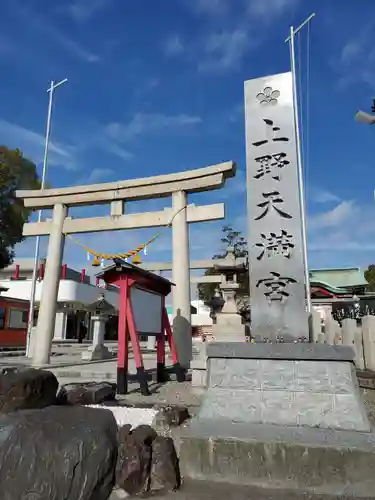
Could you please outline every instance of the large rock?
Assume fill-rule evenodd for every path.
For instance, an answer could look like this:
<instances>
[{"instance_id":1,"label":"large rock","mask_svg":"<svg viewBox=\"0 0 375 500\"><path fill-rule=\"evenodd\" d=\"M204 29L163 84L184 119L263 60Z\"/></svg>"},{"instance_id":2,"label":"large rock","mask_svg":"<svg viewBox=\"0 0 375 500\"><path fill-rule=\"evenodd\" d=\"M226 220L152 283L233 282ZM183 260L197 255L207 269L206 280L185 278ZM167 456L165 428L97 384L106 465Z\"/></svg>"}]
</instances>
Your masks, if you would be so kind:
<instances>
[{"instance_id":1,"label":"large rock","mask_svg":"<svg viewBox=\"0 0 375 500\"><path fill-rule=\"evenodd\" d=\"M181 481L179 466L179 462L172 438L168 437L159 436L153 441L152 448L151 479L150 486L151 490L158 490L173 491L179 489Z\"/></svg>"},{"instance_id":2,"label":"large rock","mask_svg":"<svg viewBox=\"0 0 375 500\"><path fill-rule=\"evenodd\" d=\"M135 495L141 493L146 492L149 488L151 461L151 447L144 442L144 435L128 434L125 425L123 432L119 431L119 442L118 455L116 469L116 485L131 495Z\"/></svg>"},{"instance_id":3,"label":"large rock","mask_svg":"<svg viewBox=\"0 0 375 500\"><path fill-rule=\"evenodd\" d=\"M58 404L79 405L90 405L101 404L107 401L114 401L116 394L116 384L108 382L89 382L87 383L73 383L62 386L57 396Z\"/></svg>"},{"instance_id":4,"label":"large rock","mask_svg":"<svg viewBox=\"0 0 375 500\"><path fill-rule=\"evenodd\" d=\"M153 442L157 436L157 433L151 426L147 425L140 425L131 431L131 435L139 442L141 442L147 445L147 446L151 446Z\"/></svg>"},{"instance_id":5,"label":"large rock","mask_svg":"<svg viewBox=\"0 0 375 500\"><path fill-rule=\"evenodd\" d=\"M45 407L56 404L56 395L58 387L58 381L54 374L48 371L29 368L4 369L0 375L0 413L7 413L25 409L36 409Z\"/></svg>"},{"instance_id":6,"label":"large rock","mask_svg":"<svg viewBox=\"0 0 375 500\"><path fill-rule=\"evenodd\" d=\"M121 443L125 441L130 433L131 433L131 428L133 427L129 424L127 424L122 426L121 426L118 431L118 442Z\"/></svg>"},{"instance_id":7,"label":"large rock","mask_svg":"<svg viewBox=\"0 0 375 500\"><path fill-rule=\"evenodd\" d=\"M114 476L117 454L117 424L110 410L86 408L80 406L72 407L53 406L40 410L28 410L0 416L0 468L1 500L35 499L40 500L107 500L114 485Z\"/></svg>"}]
</instances>

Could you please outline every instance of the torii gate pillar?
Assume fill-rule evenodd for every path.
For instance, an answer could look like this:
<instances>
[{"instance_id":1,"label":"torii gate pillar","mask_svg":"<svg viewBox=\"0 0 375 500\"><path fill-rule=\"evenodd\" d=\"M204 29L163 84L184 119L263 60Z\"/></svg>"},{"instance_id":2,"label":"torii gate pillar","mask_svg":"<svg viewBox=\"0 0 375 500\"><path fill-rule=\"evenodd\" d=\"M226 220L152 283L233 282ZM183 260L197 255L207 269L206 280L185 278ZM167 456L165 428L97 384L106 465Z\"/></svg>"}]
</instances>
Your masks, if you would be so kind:
<instances>
[{"instance_id":1,"label":"torii gate pillar","mask_svg":"<svg viewBox=\"0 0 375 500\"><path fill-rule=\"evenodd\" d=\"M186 214L187 200L187 194L183 191L179 191L172 194L172 210L175 215L172 222L172 247L173 257L172 280L175 284L173 291L173 334L180 364L184 368L189 368L192 357L191 307L190 292L190 271L189 248L189 231Z\"/></svg>"},{"instance_id":2,"label":"torii gate pillar","mask_svg":"<svg viewBox=\"0 0 375 500\"><path fill-rule=\"evenodd\" d=\"M44 278L35 338L33 341L33 357L32 364L37 367L41 366L49 362L52 341L55 327L57 306L57 300L59 286L64 244L63 226L67 213L67 207L61 204L56 204L53 209L52 226L49 242L46 263L45 277Z\"/></svg>"}]
</instances>

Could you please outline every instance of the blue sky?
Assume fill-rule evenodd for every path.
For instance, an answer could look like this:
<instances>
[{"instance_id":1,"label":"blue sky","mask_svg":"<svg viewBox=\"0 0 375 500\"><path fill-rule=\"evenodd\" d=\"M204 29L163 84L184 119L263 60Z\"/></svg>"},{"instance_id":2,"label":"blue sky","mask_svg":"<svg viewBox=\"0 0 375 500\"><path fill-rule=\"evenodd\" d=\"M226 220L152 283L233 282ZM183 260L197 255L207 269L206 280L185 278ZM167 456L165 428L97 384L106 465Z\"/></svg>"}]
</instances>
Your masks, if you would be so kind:
<instances>
[{"instance_id":1,"label":"blue sky","mask_svg":"<svg viewBox=\"0 0 375 500\"><path fill-rule=\"evenodd\" d=\"M313 11L317 14L311 25L309 52L307 29L299 36L297 50L301 79L300 84L306 142L305 150L306 188L308 202L309 256L311 267L364 266L375 261L374 182L373 150L375 129L354 121L354 115L359 108L370 111L371 99L375 93L375 8L373 0L165 0L3 0L0 41L1 81L0 142L10 147L18 147L39 166L42 158L49 81L67 77L70 81L56 91L48 179L53 186L102 182L196 168L234 159L238 166L237 178L229 181L224 190L195 196L192 201L199 203L226 202L228 222L246 233L244 120L243 115L243 81L289 70L289 54L285 41L291 24L298 25ZM115 252L133 248L153 234L151 230L79 236L80 240L98 251ZM209 257L218 250L221 222L194 225L191 229L191 258ZM164 229L161 238L150 247L147 260L167 260L171 258L169 229ZM86 254L68 240L64 260L77 267L86 266ZM127 213L163 208L169 200L129 203ZM72 210L72 215L104 215L106 207ZM18 247L18 257L33 255L33 240L29 239ZM307 52L310 60L310 85L307 93Z\"/></svg>"}]
</instances>

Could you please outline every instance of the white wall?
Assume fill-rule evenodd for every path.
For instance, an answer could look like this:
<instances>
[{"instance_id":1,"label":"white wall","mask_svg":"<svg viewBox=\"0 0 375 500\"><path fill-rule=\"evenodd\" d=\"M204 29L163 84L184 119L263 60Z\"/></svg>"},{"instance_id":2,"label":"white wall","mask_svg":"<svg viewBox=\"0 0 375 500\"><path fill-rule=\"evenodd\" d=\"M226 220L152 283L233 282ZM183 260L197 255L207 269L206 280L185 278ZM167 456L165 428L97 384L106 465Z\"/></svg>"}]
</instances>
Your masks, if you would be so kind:
<instances>
[{"instance_id":1,"label":"white wall","mask_svg":"<svg viewBox=\"0 0 375 500\"><path fill-rule=\"evenodd\" d=\"M60 311L56 313L56 314L54 337L55 340L62 340L66 338L67 315L67 313L63 311Z\"/></svg>"},{"instance_id":2,"label":"white wall","mask_svg":"<svg viewBox=\"0 0 375 500\"><path fill-rule=\"evenodd\" d=\"M107 290L88 284L67 280L60 280L58 295L58 303L79 303L85 305L91 304L97 300L102 292L106 300L116 308L118 308L119 293L115 290ZM1 293L3 296L29 300L31 292L31 280L0 280L0 285L10 289L6 292ZM43 286L43 281L36 283L36 288L35 301L39 303Z\"/></svg>"}]
</instances>

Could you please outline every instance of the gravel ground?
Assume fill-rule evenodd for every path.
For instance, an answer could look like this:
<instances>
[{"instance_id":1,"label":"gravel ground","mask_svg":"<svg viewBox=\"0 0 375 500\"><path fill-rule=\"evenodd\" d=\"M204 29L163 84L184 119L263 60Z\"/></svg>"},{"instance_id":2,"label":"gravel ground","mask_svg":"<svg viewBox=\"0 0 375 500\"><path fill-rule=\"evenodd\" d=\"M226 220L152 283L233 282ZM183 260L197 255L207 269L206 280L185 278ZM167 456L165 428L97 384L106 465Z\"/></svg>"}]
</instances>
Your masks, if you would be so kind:
<instances>
[{"instance_id":1,"label":"gravel ground","mask_svg":"<svg viewBox=\"0 0 375 500\"><path fill-rule=\"evenodd\" d=\"M104 408L111 411L113 414L119 427L124 425L129 424L134 428L140 425L147 425L151 426L156 415L159 411L149 408L132 408L113 406L105 406ZM95 408L103 408L103 405L87 405L88 407Z\"/></svg>"}]
</instances>

